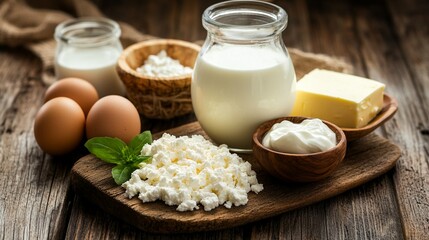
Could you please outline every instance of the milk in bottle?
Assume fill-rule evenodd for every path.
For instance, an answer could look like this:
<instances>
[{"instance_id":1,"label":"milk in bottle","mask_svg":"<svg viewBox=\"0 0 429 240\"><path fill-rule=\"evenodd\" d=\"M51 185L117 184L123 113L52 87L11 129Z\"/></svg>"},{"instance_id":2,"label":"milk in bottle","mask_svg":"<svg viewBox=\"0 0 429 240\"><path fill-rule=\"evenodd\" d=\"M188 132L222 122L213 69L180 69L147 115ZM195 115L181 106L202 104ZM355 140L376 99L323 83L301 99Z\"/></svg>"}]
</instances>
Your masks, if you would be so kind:
<instances>
[{"instance_id":1,"label":"milk in bottle","mask_svg":"<svg viewBox=\"0 0 429 240\"><path fill-rule=\"evenodd\" d=\"M289 115L294 104L296 79L293 66L282 38L282 31L286 28L287 20L287 14L283 9L271 3L260 1L227 1L212 5L204 11L202 21L204 27L207 31L207 37L195 65L191 87L192 104L197 118L203 129L216 144L227 144L230 149L239 152L250 152L252 147L252 136L258 125L265 121Z\"/></svg>"}]
</instances>

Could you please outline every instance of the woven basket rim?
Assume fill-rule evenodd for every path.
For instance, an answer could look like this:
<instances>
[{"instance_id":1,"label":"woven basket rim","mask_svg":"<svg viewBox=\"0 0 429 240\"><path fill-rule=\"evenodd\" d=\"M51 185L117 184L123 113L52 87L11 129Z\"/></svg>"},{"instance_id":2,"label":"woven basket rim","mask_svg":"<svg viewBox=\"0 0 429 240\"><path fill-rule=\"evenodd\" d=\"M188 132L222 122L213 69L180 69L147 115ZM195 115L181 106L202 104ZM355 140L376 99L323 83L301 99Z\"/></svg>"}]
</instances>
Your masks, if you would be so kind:
<instances>
[{"instance_id":1,"label":"woven basket rim","mask_svg":"<svg viewBox=\"0 0 429 240\"><path fill-rule=\"evenodd\" d=\"M184 47L190 48L198 52L201 50L201 46L194 43L188 42L183 40L175 39L152 39L136 43L129 46L121 53L117 62L117 66L128 73L135 76L135 77L147 79L147 80L160 81L165 80L172 81L181 79L182 80L192 77L192 73L184 74L179 76L165 77L155 77L144 75L138 72L134 69L129 66L126 60L130 53L140 48L148 46L160 44L163 45L178 45Z\"/></svg>"}]
</instances>

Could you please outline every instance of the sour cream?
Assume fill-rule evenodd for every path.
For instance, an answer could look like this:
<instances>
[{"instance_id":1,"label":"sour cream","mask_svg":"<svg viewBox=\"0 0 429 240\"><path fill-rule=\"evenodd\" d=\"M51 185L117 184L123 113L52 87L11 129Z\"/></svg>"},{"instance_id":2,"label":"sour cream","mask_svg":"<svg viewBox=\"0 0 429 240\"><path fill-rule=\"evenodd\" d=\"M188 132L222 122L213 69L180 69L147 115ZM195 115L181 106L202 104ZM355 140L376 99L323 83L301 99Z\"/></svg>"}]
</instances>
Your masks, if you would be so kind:
<instances>
[{"instance_id":1,"label":"sour cream","mask_svg":"<svg viewBox=\"0 0 429 240\"><path fill-rule=\"evenodd\" d=\"M297 154L304 154L325 151L336 146L336 135L330 128L319 119L307 119L298 124L285 120L279 123L274 124L264 137L262 142L265 147L281 152Z\"/></svg>"}]
</instances>

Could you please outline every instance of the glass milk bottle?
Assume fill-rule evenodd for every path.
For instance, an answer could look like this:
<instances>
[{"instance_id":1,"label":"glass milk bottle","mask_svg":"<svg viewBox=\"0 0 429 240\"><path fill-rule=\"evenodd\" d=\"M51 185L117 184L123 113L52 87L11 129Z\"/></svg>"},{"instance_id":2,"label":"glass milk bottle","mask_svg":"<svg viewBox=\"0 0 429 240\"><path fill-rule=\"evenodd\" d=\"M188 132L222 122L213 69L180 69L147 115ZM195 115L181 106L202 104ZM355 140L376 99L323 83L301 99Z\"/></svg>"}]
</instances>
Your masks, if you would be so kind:
<instances>
[{"instance_id":1,"label":"glass milk bottle","mask_svg":"<svg viewBox=\"0 0 429 240\"><path fill-rule=\"evenodd\" d=\"M125 95L125 88L116 71L116 63L123 49L119 39L121 32L118 24L111 20L103 18L81 18L64 22L57 26L55 32L55 38L57 42L57 48L55 62L55 71L57 79L61 79L67 77L75 77L84 79L91 83L97 90L100 97L113 94L120 95Z\"/></svg>"},{"instance_id":2,"label":"glass milk bottle","mask_svg":"<svg viewBox=\"0 0 429 240\"><path fill-rule=\"evenodd\" d=\"M287 24L287 14L282 8L270 3L259 1L228 1L213 5L204 11L202 19L203 26L207 31L207 37L195 65L191 87L192 104L197 118L202 127L209 137L217 144L227 144L230 149L237 152L250 152L252 147L252 136L258 125L267 120L285 116L291 113L295 98L296 77L294 69L281 35Z\"/></svg>"}]
</instances>

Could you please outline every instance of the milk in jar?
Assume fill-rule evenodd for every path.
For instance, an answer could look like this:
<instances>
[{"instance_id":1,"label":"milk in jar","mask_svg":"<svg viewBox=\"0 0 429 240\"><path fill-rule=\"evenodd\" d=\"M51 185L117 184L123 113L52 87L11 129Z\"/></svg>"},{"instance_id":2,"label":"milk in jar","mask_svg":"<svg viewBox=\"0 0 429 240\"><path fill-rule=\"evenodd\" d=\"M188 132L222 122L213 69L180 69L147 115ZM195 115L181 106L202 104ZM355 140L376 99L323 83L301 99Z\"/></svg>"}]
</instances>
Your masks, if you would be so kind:
<instances>
[{"instance_id":1,"label":"milk in jar","mask_svg":"<svg viewBox=\"0 0 429 240\"><path fill-rule=\"evenodd\" d=\"M96 89L100 97L113 94L120 95L125 95L126 90L116 71L116 63L123 49L119 40L120 32L119 24L109 19L103 18L79 18L66 21L58 25L55 31L55 38L57 42L57 48L55 60L55 71L57 79L69 77L75 77L83 79L91 83Z\"/></svg>"},{"instance_id":2,"label":"milk in jar","mask_svg":"<svg viewBox=\"0 0 429 240\"><path fill-rule=\"evenodd\" d=\"M111 94L121 95L125 95L125 88L116 71L116 64L121 52L116 48L108 46L102 46L102 47L82 49L70 47L61 52L57 57L55 64L55 69L57 78L60 79L67 77L77 77L89 81L97 90L100 96L113 95Z\"/></svg>"},{"instance_id":3,"label":"milk in jar","mask_svg":"<svg viewBox=\"0 0 429 240\"><path fill-rule=\"evenodd\" d=\"M288 58L271 48L252 46L214 46L211 50L197 61L194 71L192 86L192 96L194 111L204 131L218 144L226 144L232 148L245 149L250 149L252 145L252 135L258 125L267 120L288 115L292 109L295 97L295 73L292 65Z\"/></svg>"},{"instance_id":4,"label":"milk in jar","mask_svg":"<svg viewBox=\"0 0 429 240\"><path fill-rule=\"evenodd\" d=\"M191 95L194 112L202 128L213 141L218 144L226 144L232 150L238 152L250 152L252 148L252 136L257 127L263 122L276 118L287 116L291 113L295 98L295 88L296 82L295 71L284 43L282 33L287 24L287 13L277 5L262 1L243 1L228 1L215 4L206 9L203 14L202 21L204 27L207 31L207 37L195 64L191 88Z\"/></svg>"}]
</instances>

